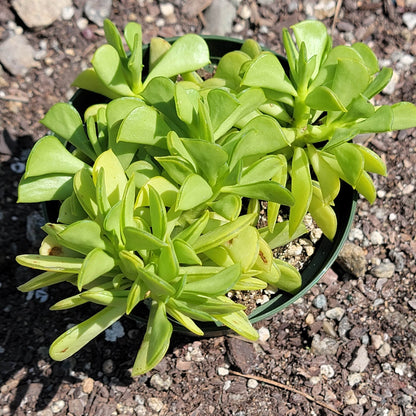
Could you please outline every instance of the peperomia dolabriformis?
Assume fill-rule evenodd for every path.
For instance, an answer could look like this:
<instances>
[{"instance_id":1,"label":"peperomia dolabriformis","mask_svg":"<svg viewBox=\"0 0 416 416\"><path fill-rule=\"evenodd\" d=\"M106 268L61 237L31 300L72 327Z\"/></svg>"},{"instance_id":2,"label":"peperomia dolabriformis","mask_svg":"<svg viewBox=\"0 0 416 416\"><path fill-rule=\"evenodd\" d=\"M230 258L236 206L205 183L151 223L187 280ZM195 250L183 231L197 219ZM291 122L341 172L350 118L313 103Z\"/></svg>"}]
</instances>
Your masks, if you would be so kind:
<instances>
[{"instance_id":1,"label":"peperomia dolabriformis","mask_svg":"<svg viewBox=\"0 0 416 416\"><path fill-rule=\"evenodd\" d=\"M119 32L111 22L105 21L105 32L108 43L96 50L91 66L76 78L75 85L107 97L81 114L70 104L59 103L52 107L41 122L52 132L37 142L29 157L25 173L19 186L19 202L62 201L57 222L44 224L46 235L38 254L17 256L18 263L44 272L18 289L27 291L67 281L78 289L78 293L55 304L52 309L65 309L89 302L104 306L100 312L60 336L51 346L51 356L58 361L67 358L125 314L130 314L138 304L145 304L149 310L147 329L133 368L133 375L141 374L156 366L167 350L172 330L172 319L198 335L202 334L197 321L212 321L225 325L249 339L256 339L257 335L239 304L232 302L226 295L231 290L279 289L295 293L302 282L297 270L273 256L272 250L305 232L303 217L309 211L326 236L332 239L337 225L332 207L343 179L371 201L375 198L374 186L368 172L385 174L385 165L376 153L351 141L357 134L408 128L416 125L416 107L409 103L375 107L370 101L390 80L391 70L380 68L372 51L364 44L333 47L324 25L315 21L306 21L293 26L294 39L286 29L283 36L289 70L287 74L278 58L251 40L221 59L212 78L204 79L198 70L209 64L209 51L204 39L196 35L184 35L172 45L160 38L151 40L149 64L143 65L140 24L130 23L125 27L126 52ZM267 227L257 228L260 201L268 201ZM277 222L281 204L290 207L288 221Z\"/></svg>"}]
</instances>

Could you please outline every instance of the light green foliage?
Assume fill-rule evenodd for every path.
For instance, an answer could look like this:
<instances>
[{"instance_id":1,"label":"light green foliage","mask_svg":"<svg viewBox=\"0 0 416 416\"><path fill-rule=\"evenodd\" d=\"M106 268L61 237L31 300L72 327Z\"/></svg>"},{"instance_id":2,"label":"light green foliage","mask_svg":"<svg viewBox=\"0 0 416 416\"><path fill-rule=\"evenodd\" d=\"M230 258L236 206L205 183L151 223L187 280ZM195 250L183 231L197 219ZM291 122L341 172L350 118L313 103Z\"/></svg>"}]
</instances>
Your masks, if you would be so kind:
<instances>
[{"instance_id":1,"label":"light green foliage","mask_svg":"<svg viewBox=\"0 0 416 416\"><path fill-rule=\"evenodd\" d=\"M105 95L108 99L91 107L81 116L71 104L56 103L41 121L52 133L38 141L31 152L19 188L19 202L62 201L57 223L48 223L43 228L47 234L37 255L20 255L16 261L43 273L18 288L24 292L66 281L76 287L78 293L53 305L54 310L70 308L89 302L104 306L100 312L62 334L51 346L51 357L58 360L67 358L124 315L132 313L139 304L149 309L147 328L133 367L133 376L147 372L162 359L168 348L174 321L197 335L203 335L199 322L213 322L224 325L253 341L258 337L241 305L225 296L231 290L257 290L266 288L296 293L302 283L299 271L273 256L272 250L306 233L303 218L308 211L327 237L331 239L336 235L337 220L333 207L342 179L372 202L377 193L369 173L386 175L385 163L372 151L351 141L358 134L408 128L416 125L416 107L410 103L376 106L369 100L387 86L392 70L380 69L372 50L362 43L333 48L325 26L318 21L306 21L292 26L294 38L287 29L282 32L290 72L286 72L284 62L270 52L264 52L254 40L247 40L239 50L228 53L220 60L213 78L204 81L196 71L209 63L208 47L203 38L193 34L182 36L172 44L160 38L153 38L149 48L150 62L143 62L141 25L129 22L124 31L127 52L117 27L106 19L104 27L107 43L94 52L92 68L82 71L73 85ZM257 229L261 200L268 202L267 227ZM290 207L288 221L277 222L282 204Z\"/></svg>"}]
</instances>

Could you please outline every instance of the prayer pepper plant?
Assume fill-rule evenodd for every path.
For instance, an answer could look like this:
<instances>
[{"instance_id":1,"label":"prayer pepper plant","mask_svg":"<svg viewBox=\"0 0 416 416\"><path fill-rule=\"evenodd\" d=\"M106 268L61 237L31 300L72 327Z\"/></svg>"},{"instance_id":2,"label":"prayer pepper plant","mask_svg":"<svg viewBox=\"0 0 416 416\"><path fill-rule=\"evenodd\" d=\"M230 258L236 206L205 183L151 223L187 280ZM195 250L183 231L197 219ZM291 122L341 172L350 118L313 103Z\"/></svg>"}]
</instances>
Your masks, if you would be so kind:
<instances>
[{"instance_id":1,"label":"prayer pepper plant","mask_svg":"<svg viewBox=\"0 0 416 416\"><path fill-rule=\"evenodd\" d=\"M327 238L333 239L337 226L337 219L332 207L340 189L340 180L348 183L372 203L377 195L369 173L386 174L385 164L374 152L352 141L357 134L405 129L416 125L416 107L410 103L376 106L370 100L388 84L393 71L380 67L374 53L363 43L333 47L325 26L317 21L303 21L282 32L288 68L271 51L265 51L253 40L246 40L240 49L224 54L212 75L203 78L201 70L210 63L210 52L204 38L194 34L187 34L170 43L160 38L153 38L149 47L149 62L144 64L141 25L131 22L125 27L124 37L128 52L114 23L105 20L106 44L98 48L92 59L92 66L75 79L74 86L101 94L100 102L91 106L81 116L71 103L59 103L53 106L41 121L52 133L37 141L28 158L26 169L18 188L18 202L62 201L56 223L46 223L43 228L46 234L38 253L17 256L17 263L43 272L18 288L22 291L30 291L62 282L71 283L79 292L51 306L53 310L67 309L89 302L104 306L100 311L85 321L69 329L55 340L49 351L54 360L66 359L123 316L132 313L139 303L148 307L147 327L131 373L137 376L151 370L164 356L169 346L173 320L197 335L204 335L197 322L211 321L224 325L250 340L258 337L241 305L226 295L232 290L272 289L296 293L302 283L299 270L273 256L273 249L305 233L304 217L308 211ZM267 227L258 227L260 201L267 201ZM289 206L287 220L278 221L280 205Z\"/></svg>"}]
</instances>

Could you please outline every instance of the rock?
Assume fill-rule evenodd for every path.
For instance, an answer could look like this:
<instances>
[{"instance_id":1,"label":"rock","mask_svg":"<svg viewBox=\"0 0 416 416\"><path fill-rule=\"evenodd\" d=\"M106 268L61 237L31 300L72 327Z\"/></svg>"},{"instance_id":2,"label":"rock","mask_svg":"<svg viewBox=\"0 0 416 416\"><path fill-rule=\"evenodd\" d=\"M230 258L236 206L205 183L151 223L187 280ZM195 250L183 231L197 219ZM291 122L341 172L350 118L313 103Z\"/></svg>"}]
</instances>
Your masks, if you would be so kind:
<instances>
[{"instance_id":1,"label":"rock","mask_svg":"<svg viewBox=\"0 0 416 416\"><path fill-rule=\"evenodd\" d=\"M334 338L338 337L337 336L337 334L334 328L334 326L332 322L325 320L324 320L322 324L322 329L325 333Z\"/></svg>"},{"instance_id":2,"label":"rock","mask_svg":"<svg viewBox=\"0 0 416 416\"><path fill-rule=\"evenodd\" d=\"M171 3L162 3L160 4L160 8L161 14L165 17L169 17L173 15L175 10L173 4Z\"/></svg>"},{"instance_id":3,"label":"rock","mask_svg":"<svg viewBox=\"0 0 416 416\"><path fill-rule=\"evenodd\" d=\"M70 399L68 403L68 411L74 415L75 416L83 416L84 414L84 407L85 407L83 403L80 399Z\"/></svg>"},{"instance_id":4,"label":"rock","mask_svg":"<svg viewBox=\"0 0 416 416\"><path fill-rule=\"evenodd\" d=\"M251 389L253 389L257 388L258 385L258 381L254 379L249 379L247 383L247 387Z\"/></svg>"},{"instance_id":5,"label":"rock","mask_svg":"<svg viewBox=\"0 0 416 416\"><path fill-rule=\"evenodd\" d=\"M116 321L112 326L106 330L105 331L105 340L111 342L115 342L118 338L122 338L125 334L124 328L120 322Z\"/></svg>"},{"instance_id":6,"label":"rock","mask_svg":"<svg viewBox=\"0 0 416 416\"><path fill-rule=\"evenodd\" d=\"M378 278L390 278L394 275L395 271L395 267L394 263L393 263L387 259L381 263L377 266L372 269L371 272L372 275Z\"/></svg>"},{"instance_id":7,"label":"rock","mask_svg":"<svg viewBox=\"0 0 416 416\"><path fill-rule=\"evenodd\" d=\"M326 18L334 15L335 11L336 4L335 0L321 0L318 2L308 0L304 2L305 11L308 17L314 17L319 20L322 20Z\"/></svg>"},{"instance_id":8,"label":"rock","mask_svg":"<svg viewBox=\"0 0 416 416\"><path fill-rule=\"evenodd\" d=\"M391 352L391 347L389 343L385 342L377 351L377 354L381 357L387 357Z\"/></svg>"},{"instance_id":9,"label":"rock","mask_svg":"<svg viewBox=\"0 0 416 416\"><path fill-rule=\"evenodd\" d=\"M373 335L371 335L371 345L376 349L374 350L378 350L383 344L384 343L383 338L381 335L375 334Z\"/></svg>"},{"instance_id":10,"label":"rock","mask_svg":"<svg viewBox=\"0 0 416 416\"><path fill-rule=\"evenodd\" d=\"M159 391L168 390L169 390L170 387L172 383L172 379L168 376L162 378L160 374L156 373L151 377L150 381L150 385Z\"/></svg>"},{"instance_id":11,"label":"rock","mask_svg":"<svg viewBox=\"0 0 416 416\"><path fill-rule=\"evenodd\" d=\"M345 315L340 321L338 325L338 333L340 337L345 337L350 329L351 329L351 325L347 317Z\"/></svg>"},{"instance_id":12,"label":"rock","mask_svg":"<svg viewBox=\"0 0 416 416\"><path fill-rule=\"evenodd\" d=\"M359 347L355 357L350 366L349 369L352 372L357 372L359 373L364 371L368 365L370 361L366 347L363 345Z\"/></svg>"},{"instance_id":13,"label":"rock","mask_svg":"<svg viewBox=\"0 0 416 416\"><path fill-rule=\"evenodd\" d=\"M270 337L270 333L269 329L265 327L260 327L258 331L259 337L259 342L267 342Z\"/></svg>"},{"instance_id":14,"label":"rock","mask_svg":"<svg viewBox=\"0 0 416 416\"><path fill-rule=\"evenodd\" d=\"M323 294L319 294L313 299L312 304L318 309L326 309L327 305L327 300L325 295Z\"/></svg>"},{"instance_id":15,"label":"rock","mask_svg":"<svg viewBox=\"0 0 416 416\"><path fill-rule=\"evenodd\" d=\"M328 378L332 378L335 374L335 372L332 366L327 364L323 364L320 368L320 374L325 377Z\"/></svg>"},{"instance_id":16,"label":"rock","mask_svg":"<svg viewBox=\"0 0 416 416\"><path fill-rule=\"evenodd\" d=\"M218 367L217 370L217 374L221 376L225 376L229 374L229 372L228 368L224 367Z\"/></svg>"},{"instance_id":17,"label":"rock","mask_svg":"<svg viewBox=\"0 0 416 416\"><path fill-rule=\"evenodd\" d=\"M348 375L348 384L352 387L362 382L362 377L360 373L352 373Z\"/></svg>"},{"instance_id":18,"label":"rock","mask_svg":"<svg viewBox=\"0 0 416 416\"><path fill-rule=\"evenodd\" d=\"M399 374L400 376L404 376L406 372L407 368L407 364L403 362L397 362L395 366L395 373Z\"/></svg>"},{"instance_id":19,"label":"rock","mask_svg":"<svg viewBox=\"0 0 416 416\"><path fill-rule=\"evenodd\" d=\"M226 35L232 31L233 22L236 16L237 10L235 6L231 2L227 0L213 0L212 4L205 10L204 15L206 23L204 30L204 33L210 34L214 34L222 36Z\"/></svg>"},{"instance_id":20,"label":"rock","mask_svg":"<svg viewBox=\"0 0 416 416\"><path fill-rule=\"evenodd\" d=\"M406 12L408 13L404 13L402 17L404 23L411 32L416 26L416 13Z\"/></svg>"},{"instance_id":21,"label":"rock","mask_svg":"<svg viewBox=\"0 0 416 416\"><path fill-rule=\"evenodd\" d=\"M65 407L66 405L64 401L65 400L57 400L51 404L51 409L53 413L58 413L62 411Z\"/></svg>"},{"instance_id":22,"label":"rock","mask_svg":"<svg viewBox=\"0 0 416 416\"><path fill-rule=\"evenodd\" d=\"M110 17L112 5L112 0L87 0L85 4L84 9L85 14L89 20L97 25L97 26L102 27L105 19Z\"/></svg>"},{"instance_id":23,"label":"rock","mask_svg":"<svg viewBox=\"0 0 416 416\"><path fill-rule=\"evenodd\" d=\"M102 371L107 375L111 374L114 370L114 364L113 360L109 359L108 359L104 361L102 367Z\"/></svg>"},{"instance_id":24,"label":"rock","mask_svg":"<svg viewBox=\"0 0 416 416\"><path fill-rule=\"evenodd\" d=\"M176 369L180 371L189 371L189 370L192 366L192 362L183 360L184 359L178 359L177 363L176 364Z\"/></svg>"},{"instance_id":25,"label":"rock","mask_svg":"<svg viewBox=\"0 0 416 416\"><path fill-rule=\"evenodd\" d=\"M347 272L352 274L357 277L364 277L367 267L367 263L364 250L359 246L347 241L344 245L338 257L337 261L340 266Z\"/></svg>"},{"instance_id":26,"label":"rock","mask_svg":"<svg viewBox=\"0 0 416 416\"><path fill-rule=\"evenodd\" d=\"M62 16L62 10L66 7L72 7L72 0L52 0L54 1L46 0L13 0L12 5L16 12L27 27L32 28L40 28L51 25L56 20Z\"/></svg>"},{"instance_id":27,"label":"rock","mask_svg":"<svg viewBox=\"0 0 416 416\"><path fill-rule=\"evenodd\" d=\"M357 397L356 396L353 390L349 390L345 392L344 397L344 401L346 405L353 405L358 403Z\"/></svg>"},{"instance_id":28,"label":"rock","mask_svg":"<svg viewBox=\"0 0 416 416\"><path fill-rule=\"evenodd\" d=\"M19 76L24 76L29 69L38 65L34 59L35 51L23 35L16 35L9 38L0 44L0 62L12 75Z\"/></svg>"},{"instance_id":29,"label":"rock","mask_svg":"<svg viewBox=\"0 0 416 416\"><path fill-rule=\"evenodd\" d=\"M383 244L384 240L382 235L379 231L375 230L370 234L370 241L372 245L379 245Z\"/></svg>"},{"instance_id":30,"label":"rock","mask_svg":"<svg viewBox=\"0 0 416 416\"><path fill-rule=\"evenodd\" d=\"M327 318L339 321L341 320L345 313L345 311L343 308L339 307L334 307L336 308L329 309L325 314Z\"/></svg>"},{"instance_id":31,"label":"rock","mask_svg":"<svg viewBox=\"0 0 416 416\"><path fill-rule=\"evenodd\" d=\"M84 379L82 383L82 391L87 394L89 394L93 391L94 385L94 381L92 378L88 377Z\"/></svg>"},{"instance_id":32,"label":"rock","mask_svg":"<svg viewBox=\"0 0 416 416\"><path fill-rule=\"evenodd\" d=\"M63 8L61 12L61 18L64 20L71 20L75 13L75 8L72 6L67 6Z\"/></svg>"},{"instance_id":33,"label":"rock","mask_svg":"<svg viewBox=\"0 0 416 416\"><path fill-rule=\"evenodd\" d=\"M230 363L234 366L238 368L245 374L252 373L252 368L255 363L257 355L254 348L253 343L247 342L243 340L232 337L228 337L227 340L227 353Z\"/></svg>"},{"instance_id":34,"label":"rock","mask_svg":"<svg viewBox=\"0 0 416 416\"><path fill-rule=\"evenodd\" d=\"M163 408L163 403L159 398L153 397L151 397L147 399L147 404L151 410L157 413L159 413Z\"/></svg>"},{"instance_id":35,"label":"rock","mask_svg":"<svg viewBox=\"0 0 416 416\"><path fill-rule=\"evenodd\" d=\"M337 352L339 344L338 342L331 338L321 338L320 334L315 334L312 340L311 347L311 352L316 355L334 356Z\"/></svg>"},{"instance_id":36,"label":"rock","mask_svg":"<svg viewBox=\"0 0 416 416\"><path fill-rule=\"evenodd\" d=\"M382 92L387 95L391 95L395 92L397 83L398 83L400 79L400 75L396 72L398 71L393 71L392 77L388 84L387 85L383 90ZM390 221L394 221L396 219L394 219Z\"/></svg>"}]
</instances>

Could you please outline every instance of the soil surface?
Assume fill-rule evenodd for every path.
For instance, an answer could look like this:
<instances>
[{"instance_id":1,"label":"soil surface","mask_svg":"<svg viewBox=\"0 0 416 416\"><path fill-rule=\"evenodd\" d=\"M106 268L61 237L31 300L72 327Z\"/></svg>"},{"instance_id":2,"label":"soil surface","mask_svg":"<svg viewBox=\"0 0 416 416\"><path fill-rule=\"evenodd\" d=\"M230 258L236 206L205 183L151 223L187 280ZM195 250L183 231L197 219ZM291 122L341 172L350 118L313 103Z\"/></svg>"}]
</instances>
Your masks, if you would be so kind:
<instances>
[{"instance_id":1,"label":"soil surface","mask_svg":"<svg viewBox=\"0 0 416 416\"><path fill-rule=\"evenodd\" d=\"M25 76L14 76L5 70L0 73L0 152L0 271L0 415L86 415L103 416L118 415L280 415L416 415L416 237L415 211L416 161L416 129L363 138L386 161L389 176L376 179L379 199L371 206L361 198L347 249L365 261L355 274L341 262L335 264L307 295L271 319L256 324L261 336L258 343L247 343L235 335L203 339L174 335L167 355L155 370L133 379L129 373L144 329L128 317L111 333L100 336L73 357L63 362L53 362L47 354L52 341L70 325L87 318L93 310L90 306L56 312L49 311L48 307L65 296L66 287L60 286L29 294L20 293L15 288L36 274L17 265L14 260L17 254L35 252L41 235L42 211L38 205L16 205L17 186L30 146L46 132L38 121L53 103L67 100L73 93L70 84L76 74L87 65L97 45L104 43L103 30L90 22L82 31L77 24L82 15L84 1L73 0L75 15L69 20L57 20L49 27L34 31L25 27L7 0L0 1L0 42L8 38L10 28L21 26L29 43L38 51L42 41L47 41L46 53ZM335 45L359 40L370 45L381 60L395 69L395 88L375 98L380 104L404 100L416 102L416 32L404 23L403 14L411 12L411 2L344 0L334 23L334 13L320 17L332 31ZM121 29L130 18L142 23L145 43L154 35L171 36L190 32L201 33L204 29L204 15L184 8L192 2L173 1L173 12L167 17L161 14L159 3L149 0L113 0L111 18ZM280 29L305 18L309 2L280 2L243 0L240 4L230 36L253 37L279 53ZM111 336L122 336L112 343Z\"/></svg>"}]
</instances>

